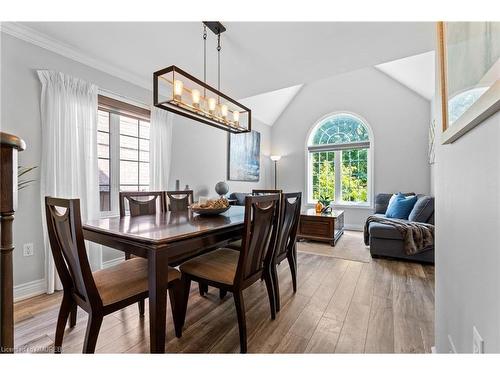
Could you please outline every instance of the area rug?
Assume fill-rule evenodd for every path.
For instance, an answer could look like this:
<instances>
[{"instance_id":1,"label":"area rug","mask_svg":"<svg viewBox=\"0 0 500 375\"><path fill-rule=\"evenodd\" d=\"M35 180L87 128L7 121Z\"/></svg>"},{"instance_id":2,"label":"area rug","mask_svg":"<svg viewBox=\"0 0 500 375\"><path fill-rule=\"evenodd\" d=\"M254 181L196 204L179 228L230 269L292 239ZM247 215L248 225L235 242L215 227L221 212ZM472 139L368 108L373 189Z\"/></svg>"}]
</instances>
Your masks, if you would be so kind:
<instances>
[{"instance_id":1,"label":"area rug","mask_svg":"<svg viewBox=\"0 0 500 375\"><path fill-rule=\"evenodd\" d=\"M368 247L364 245L362 232L354 231L345 231L334 247L327 243L306 240L297 242L297 251L299 252L317 255L337 258L367 263L370 263L372 259Z\"/></svg>"}]
</instances>

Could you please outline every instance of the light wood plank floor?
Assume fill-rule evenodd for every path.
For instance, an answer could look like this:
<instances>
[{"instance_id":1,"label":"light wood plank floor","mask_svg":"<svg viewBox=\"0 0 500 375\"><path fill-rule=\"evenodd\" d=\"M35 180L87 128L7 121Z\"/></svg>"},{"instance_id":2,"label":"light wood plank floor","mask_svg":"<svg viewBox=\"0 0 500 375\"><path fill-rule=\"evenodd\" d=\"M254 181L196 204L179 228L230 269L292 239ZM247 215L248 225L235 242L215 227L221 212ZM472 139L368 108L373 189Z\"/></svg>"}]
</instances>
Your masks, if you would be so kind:
<instances>
[{"instance_id":1,"label":"light wood plank floor","mask_svg":"<svg viewBox=\"0 0 500 375\"><path fill-rule=\"evenodd\" d=\"M248 353L429 353L434 343L434 267L389 260L373 260L370 264L323 256L298 253L298 292L293 294L288 266L285 261L279 267L282 308L275 321L271 322L265 285L259 281L244 292L248 335ZM168 313L167 352L207 353L239 353L238 329L233 300L230 293L220 302L217 289L210 288L207 296L199 297L196 284L192 286L185 327L181 340L174 337L170 309ZM50 295L42 295L15 304L15 343L18 352L52 352L58 309L61 298L61 292ZM149 336L147 312L144 318L139 317L137 304L104 318L96 349L99 353L147 353L149 349ZM87 317L83 311L79 310L77 327L66 329L62 352L79 353L82 349ZM360 243L352 246L363 246L361 233L356 233Z\"/></svg>"}]
</instances>

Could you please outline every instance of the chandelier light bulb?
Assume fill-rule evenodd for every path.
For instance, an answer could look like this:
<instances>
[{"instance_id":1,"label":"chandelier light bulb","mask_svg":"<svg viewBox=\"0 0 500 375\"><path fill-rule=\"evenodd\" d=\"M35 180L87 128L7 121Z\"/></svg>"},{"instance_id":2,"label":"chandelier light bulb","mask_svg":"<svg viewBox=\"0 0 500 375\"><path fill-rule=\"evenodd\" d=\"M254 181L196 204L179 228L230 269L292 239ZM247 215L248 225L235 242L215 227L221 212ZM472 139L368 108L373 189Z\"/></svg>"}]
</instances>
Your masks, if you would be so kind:
<instances>
[{"instance_id":1,"label":"chandelier light bulb","mask_svg":"<svg viewBox=\"0 0 500 375\"><path fill-rule=\"evenodd\" d=\"M240 124L239 123L239 115L240 115L239 111L233 111L233 120L236 125Z\"/></svg>"},{"instance_id":2,"label":"chandelier light bulb","mask_svg":"<svg viewBox=\"0 0 500 375\"><path fill-rule=\"evenodd\" d=\"M199 108L200 104L200 100L201 96L200 95L200 91L196 89L193 89L191 93L192 97L192 102L194 107Z\"/></svg>"},{"instance_id":3,"label":"chandelier light bulb","mask_svg":"<svg viewBox=\"0 0 500 375\"><path fill-rule=\"evenodd\" d=\"M216 99L214 98L209 98L208 101L208 108L210 113L213 114L215 112L216 106Z\"/></svg>"},{"instance_id":4,"label":"chandelier light bulb","mask_svg":"<svg viewBox=\"0 0 500 375\"><path fill-rule=\"evenodd\" d=\"M183 90L184 86L182 81L178 80L175 80L174 83L174 99L180 101L181 101L182 97Z\"/></svg>"},{"instance_id":5,"label":"chandelier light bulb","mask_svg":"<svg viewBox=\"0 0 500 375\"><path fill-rule=\"evenodd\" d=\"M228 108L227 105L223 104L220 106L221 116L224 118L222 119L227 119L228 112Z\"/></svg>"}]
</instances>

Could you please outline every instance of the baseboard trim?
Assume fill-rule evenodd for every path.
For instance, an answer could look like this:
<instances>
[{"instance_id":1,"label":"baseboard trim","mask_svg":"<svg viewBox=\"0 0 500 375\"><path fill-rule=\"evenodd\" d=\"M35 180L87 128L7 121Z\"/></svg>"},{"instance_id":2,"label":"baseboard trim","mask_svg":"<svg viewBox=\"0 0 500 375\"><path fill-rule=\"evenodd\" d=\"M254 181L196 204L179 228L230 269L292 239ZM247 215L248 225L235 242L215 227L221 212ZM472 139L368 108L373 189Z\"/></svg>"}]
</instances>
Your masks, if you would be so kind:
<instances>
[{"instance_id":1,"label":"baseboard trim","mask_svg":"<svg viewBox=\"0 0 500 375\"><path fill-rule=\"evenodd\" d=\"M350 224L344 224L344 229L346 230L359 231L363 231L363 229L364 229L362 225Z\"/></svg>"},{"instance_id":2,"label":"baseboard trim","mask_svg":"<svg viewBox=\"0 0 500 375\"><path fill-rule=\"evenodd\" d=\"M102 263L102 268L108 268L116 265L120 263L125 260L124 256L121 256L121 257L109 260Z\"/></svg>"},{"instance_id":3,"label":"baseboard trim","mask_svg":"<svg viewBox=\"0 0 500 375\"><path fill-rule=\"evenodd\" d=\"M44 279L36 280L15 286L13 291L14 295L14 303L22 300L40 295L46 293L47 287L45 278Z\"/></svg>"}]
</instances>

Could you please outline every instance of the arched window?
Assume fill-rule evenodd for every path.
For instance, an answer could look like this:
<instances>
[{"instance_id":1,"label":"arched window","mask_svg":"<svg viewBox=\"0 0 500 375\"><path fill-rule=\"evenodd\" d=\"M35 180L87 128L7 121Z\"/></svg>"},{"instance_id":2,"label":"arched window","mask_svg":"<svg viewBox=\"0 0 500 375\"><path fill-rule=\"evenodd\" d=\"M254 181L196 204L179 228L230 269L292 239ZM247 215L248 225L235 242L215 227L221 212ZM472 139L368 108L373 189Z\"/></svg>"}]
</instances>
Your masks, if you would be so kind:
<instances>
[{"instance_id":1,"label":"arched window","mask_svg":"<svg viewBox=\"0 0 500 375\"><path fill-rule=\"evenodd\" d=\"M308 169L308 203L313 203L319 200L332 202L336 204L359 205L370 205L370 189L371 139L371 132L366 122L354 114L346 113L337 113L328 116L317 123L310 133L307 145Z\"/></svg>"}]
</instances>

